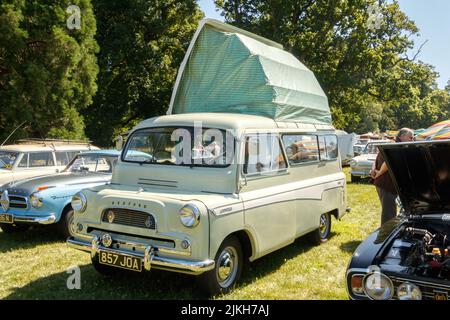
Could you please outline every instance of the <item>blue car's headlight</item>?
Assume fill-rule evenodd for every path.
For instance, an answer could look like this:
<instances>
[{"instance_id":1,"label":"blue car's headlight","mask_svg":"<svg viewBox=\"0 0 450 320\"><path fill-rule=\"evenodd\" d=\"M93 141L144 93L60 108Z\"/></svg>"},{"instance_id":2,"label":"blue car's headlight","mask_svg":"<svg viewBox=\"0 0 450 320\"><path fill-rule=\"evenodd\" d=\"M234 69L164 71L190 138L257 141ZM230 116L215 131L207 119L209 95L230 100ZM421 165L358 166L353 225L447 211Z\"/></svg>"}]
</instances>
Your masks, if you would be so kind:
<instances>
[{"instance_id":1,"label":"blue car's headlight","mask_svg":"<svg viewBox=\"0 0 450 320\"><path fill-rule=\"evenodd\" d=\"M30 203L34 208L38 208L42 206L43 204L43 200L41 194L38 192L34 192L30 197Z\"/></svg>"}]
</instances>

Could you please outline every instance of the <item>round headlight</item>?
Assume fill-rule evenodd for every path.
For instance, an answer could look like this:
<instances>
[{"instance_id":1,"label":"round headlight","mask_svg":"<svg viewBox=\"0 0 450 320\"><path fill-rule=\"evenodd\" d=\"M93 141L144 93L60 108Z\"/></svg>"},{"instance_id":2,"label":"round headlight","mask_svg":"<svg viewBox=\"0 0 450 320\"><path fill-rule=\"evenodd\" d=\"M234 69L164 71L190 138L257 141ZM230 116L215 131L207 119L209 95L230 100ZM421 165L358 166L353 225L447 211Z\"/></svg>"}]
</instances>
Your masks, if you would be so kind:
<instances>
[{"instance_id":1,"label":"round headlight","mask_svg":"<svg viewBox=\"0 0 450 320\"><path fill-rule=\"evenodd\" d=\"M397 295L399 300L420 300L422 299L422 295L421 291L419 287L411 283L407 282L405 282L400 285L397 290Z\"/></svg>"},{"instance_id":2,"label":"round headlight","mask_svg":"<svg viewBox=\"0 0 450 320\"><path fill-rule=\"evenodd\" d=\"M363 288L364 292L370 299L377 300L386 300L391 299L394 293L394 287L392 282L389 277L388 277L382 273L378 272L374 272L366 275L363 280Z\"/></svg>"},{"instance_id":3,"label":"round headlight","mask_svg":"<svg viewBox=\"0 0 450 320\"><path fill-rule=\"evenodd\" d=\"M81 192L79 192L72 197L71 205L75 212L84 212L86 209L87 205L87 201L86 196Z\"/></svg>"},{"instance_id":4,"label":"round headlight","mask_svg":"<svg viewBox=\"0 0 450 320\"><path fill-rule=\"evenodd\" d=\"M196 205L192 204L187 204L179 211L179 215L181 223L185 226L191 228L192 228L198 225L200 220L200 211Z\"/></svg>"},{"instance_id":5,"label":"round headlight","mask_svg":"<svg viewBox=\"0 0 450 320\"><path fill-rule=\"evenodd\" d=\"M34 192L36 193L31 194L30 199L30 203L34 208L38 208L42 206L43 204L43 200L41 196L38 192Z\"/></svg>"},{"instance_id":6,"label":"round headlight","mask_svg":"<svg viewBox=\"0 0 450 320\"><path fill-rule=\"evenodd\" d=\"M349 163L351 167L352 165L352 167L357 165L357 161L356 160L351 160Z\"/></svg>"}]
</instances>

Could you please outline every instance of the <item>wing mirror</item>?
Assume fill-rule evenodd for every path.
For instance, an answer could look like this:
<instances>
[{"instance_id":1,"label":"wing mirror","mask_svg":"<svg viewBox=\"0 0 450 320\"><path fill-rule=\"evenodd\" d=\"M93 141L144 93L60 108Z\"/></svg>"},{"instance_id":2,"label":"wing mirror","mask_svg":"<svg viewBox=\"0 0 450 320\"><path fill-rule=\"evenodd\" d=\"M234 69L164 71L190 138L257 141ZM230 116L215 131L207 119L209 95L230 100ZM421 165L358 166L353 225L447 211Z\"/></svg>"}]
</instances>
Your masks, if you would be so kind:
<instances>
[{"instance_id":1,"label":"wing mirror","mask_svg":"<svg viewBox=\"0 0 450 320\"><path fill-rule=\"evenodd\" d=\"M122 151L123 145L123 140L124 140L122 136L120 135L115 138L116 144L116 150L120 151L121 149Z\"/></svg>"}]
</instances>

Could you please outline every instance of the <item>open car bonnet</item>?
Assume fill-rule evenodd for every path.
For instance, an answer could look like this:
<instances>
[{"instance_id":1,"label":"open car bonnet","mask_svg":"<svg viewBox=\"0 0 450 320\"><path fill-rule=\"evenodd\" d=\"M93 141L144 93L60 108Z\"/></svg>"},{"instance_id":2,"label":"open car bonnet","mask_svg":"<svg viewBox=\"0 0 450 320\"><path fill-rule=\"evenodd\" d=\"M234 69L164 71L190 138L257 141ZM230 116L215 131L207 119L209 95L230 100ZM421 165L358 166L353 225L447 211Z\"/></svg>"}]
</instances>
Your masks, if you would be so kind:
<instances>
[{"instance_id":1,"label":"open car bonnet","mask_svg":"<svg viewBox=\"0 0 450 320\"><path fill-rule=\"evenodd\" d=\"M382 144L378 146L387 164L394 183L395 184L406 213L410 215L418 214L445 213L450 213L450 140L440 141L397 143Z\"/></svg>"}]
</instances>

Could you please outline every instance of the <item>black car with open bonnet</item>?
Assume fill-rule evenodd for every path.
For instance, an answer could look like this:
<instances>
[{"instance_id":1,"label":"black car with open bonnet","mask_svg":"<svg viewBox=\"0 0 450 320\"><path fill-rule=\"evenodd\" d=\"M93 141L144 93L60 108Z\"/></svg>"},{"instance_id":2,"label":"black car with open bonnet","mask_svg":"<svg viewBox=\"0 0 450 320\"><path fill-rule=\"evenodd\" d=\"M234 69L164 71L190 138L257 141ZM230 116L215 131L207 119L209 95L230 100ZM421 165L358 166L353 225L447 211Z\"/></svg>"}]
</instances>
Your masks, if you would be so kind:
<instances>
[{"instance_id":1,"label":"black car with open bonnet","mask_svg":"<svg viewBox=\"0 0 450 320\"><path fill-rule=\"evenodd\" d=\"M348 291L350 298L360 300L364 299L383 300L391 299L410 300L430 299L439 300L448 300L450 291L450 141L441 141L382 144L379 148L389 168L390 173L398 191L403 208L401 216L386 223L373 233L358 246L349 264L346 278Z\"/></svg>"}]
</instances>

